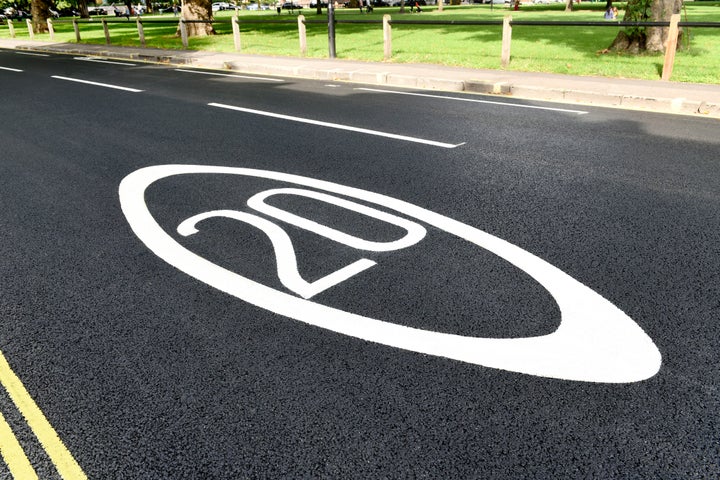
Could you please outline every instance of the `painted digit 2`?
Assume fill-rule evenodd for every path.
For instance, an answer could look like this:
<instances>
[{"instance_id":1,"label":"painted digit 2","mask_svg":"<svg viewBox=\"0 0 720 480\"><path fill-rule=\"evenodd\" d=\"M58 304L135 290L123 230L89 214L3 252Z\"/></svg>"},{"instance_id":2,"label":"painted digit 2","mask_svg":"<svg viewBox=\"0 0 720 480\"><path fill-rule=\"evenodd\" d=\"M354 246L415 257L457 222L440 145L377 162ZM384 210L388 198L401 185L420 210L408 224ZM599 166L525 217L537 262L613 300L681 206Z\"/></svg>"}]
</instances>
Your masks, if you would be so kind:
<instances>
[{"instance_id":1,"label":"painted digit 2","mask_svg":"<svg viewBox=\"0 0 720 480\"><path fill-rule=\"evenodd\" d=\"M263 170L212 166L180 165L161 165L144 168L130 174L121 182L119 192L122 209L133 231L156 255L182 271L218 289L259 307L290 318L354 337L398 348L503 370L559 379L594 382L622 383L640 381L654 376L661 367L661 355L652 341L632 319L600 295L550 264L517 246L470 226L400 200L363 190L301 176ZM534 337L502 339L470 337L412 328L336 309L308 300L313 295L371 266L371 261L363 259L311 284L303 281L289 260L284 264L292 266L279 274L284 285L304 298L273 289L223 268L191 252L179 244L158 225L145 204L145 191L149 185L166 177L190 174L223 174L262 178L314 189L278 189L262 192L249 199L250 207L270 216L354 247L372 251L386 251L413 245L423 238L426 230L418 224L329 194L336 194L384 207L472 243L497 255L530 275L554 297L561 313L560 326L551 334ZM406 235L395 242L368 242L268 205L263 201L269 196L279 194L301 195L335 204L394 224L406 230ZM177 230L184 235L194 234L196 223L212 216L224 216L248 223L262 229L271 239L278 255L294 251L285 232L274 224L258 216L230 210L222 210L197 215L181 223Z\"/></svg>"},{"instance_id":2,"label":"painted digit 2","mask_svg":"<svg viewBox=\"0 0 720 480\"><path fill-rule=\"evenodd\" d=\"M270 190L256 194L247 201L248 205L255 210L277 219L356 249L380 252L402 249L417 243L427 234L425 228L418 224L378 210L333 196L313 191L301 189L286 188ZM208 218L223 217L234 219L251 225L263 231L272 242L277 262L278 276L282 284L290 290L307 299L375 265L374 261L367 259L361 259L313 282L306 282L298 273L296 256L291 240L284 230L273 223L259 216L232 210L217 210L196 215L182 222L178 227L178 232L185 236L197 233L197 223ZM264 201L267 197L281 194L303 196L338 206L394 225L404 229L407 233L401 239L390 242L375 242L361 239L268 205Z\"/></svg>"}]
</instances>

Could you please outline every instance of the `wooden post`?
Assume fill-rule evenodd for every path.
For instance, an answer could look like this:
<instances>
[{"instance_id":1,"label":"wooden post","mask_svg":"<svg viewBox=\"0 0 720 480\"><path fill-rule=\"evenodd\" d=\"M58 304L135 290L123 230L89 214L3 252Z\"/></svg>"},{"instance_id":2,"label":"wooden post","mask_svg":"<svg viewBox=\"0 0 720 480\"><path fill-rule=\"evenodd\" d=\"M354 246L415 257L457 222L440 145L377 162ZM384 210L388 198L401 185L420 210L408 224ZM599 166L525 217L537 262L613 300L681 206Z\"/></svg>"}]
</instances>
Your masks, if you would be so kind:
<instances>
[{"instance_id":1,"label":"wooden post","mask_svg":"<svg viewBox=\"0 0 720 480\"><path fill-rule=\"evenodd\" d=\"M182 16L180 19L180 27L182 43L184 49L187 49L189 44L188 43L188 36L187 27L185 23L185 20Z\"/></svg>"},{"instance_id":2,"label":"wooden post","mask_svg":"<svg viewBox=\"0 0 720 480\"><path fill-rule=\"evenodd\" d=\"M102 21L102 22L104 34L107 46L108 44L109 46L111 42L110 40L110 36L108 27L107 22L104 18Z\"/></svg>"},{"instance_id":3,"label":"wooden post","mask_svg":"<svg viewBox=\"0 0 720 480\"><path fill-rule=\"evenodd\" d=\"M392 56L392 36L391 17L388 13L383 16L383 29L384 51L384 60L389 61Z\"/></svg>"},{"instance_id":4,"label":"wooden post","mask_svg":"<svg viewBox=\"0 0 720 480\"><path fill-rule=\"evenodd\" d=\"M511 47L512 25L511 27L512 15L506 15L503 21L502 48L501 59L501 66L504 68L508 66L510 62L511 51Z\"/></svg>"},{"instance_id":5,"label":"wooden post","mask_svg":"<svg viewBox=\"0 0 720 480\"><path fill-rule=\"evenodd\" d=\"M54 41L54 29L53 22L51 18L48 18L47 21L48 29L51 41Z\"/></svg>"},{"instance_id":6,"label":"wooden post","mask_svg":"<svg viewBox=\"0 0 720 480\"><path fill-rule=\"evenodd\" d=\"M234 43L234 47L237 52L241 51L241 41L239 25L239 19L237 13L232 19L232 26Z\"/></svg>"},{"instance_id":7,"label":"wooden post","mask_svg":"<svg viewBox=\"0 0 720 480\"><path fill-rule=\"evenodd\" d=\"M665 52L664 64L661 77L663 81L669 81L672 73L677 46L677 42L679 31L678 25L681 17L681 14L673 14L670 20L670 24Z\"/></svg>"},{"instance_id":8,"label":"wooden post","mask_svg":"<svg viewBox=\"0 0 720 480\"><path fill-rule=\"evenodd\" d=\"M11 19L8 19L8 25L10 32L10 34L11 38L15 38L16 35L13 23Z\"/></svg>"},{"instance_id":9,"label":"wooden post","mask_svg":"<svg viewBox=\"0 0 720 480\"><path fill-rule=\"evenodd\" d=\"M304 15L298 15L298 21L297 19L299 35L300 53L302 57L306 56L307 52L306 26L304 22L305 20Z\"/></svg>"},{"instance_id":10,"label":"wooden post","mask_svg":"<svg viewBox=\"0 0 720 480\"><path fill-rule=\"evenodd\" d=\"M77 22L77 18L73 18L73 26L76 38L76 42L79 43L80 43L81 39L78 21Z\"/></svg>"},{"instance_id":11,"label":"wooden post","mask_svg":"<svg viewBox=\"0 0 720 480\"><path fill-rule=\"evenodd\" d=\"M141 18L138 16L136 19L136 23L138 31L139 38L141 46L145 47L146 45L144 31L144 29Z\"/></svg>"},{"instance_id":12,"label":"wooden post","mask_svg":"<svg viewBox=\"0 0 720 480\"><path fill-rule=\"evenodd\" d=\"M27 25L30 38L32 41L34 38L34 32L31 20L30 19L26 19L26 23Z\"/></svg>"}]
</instances>

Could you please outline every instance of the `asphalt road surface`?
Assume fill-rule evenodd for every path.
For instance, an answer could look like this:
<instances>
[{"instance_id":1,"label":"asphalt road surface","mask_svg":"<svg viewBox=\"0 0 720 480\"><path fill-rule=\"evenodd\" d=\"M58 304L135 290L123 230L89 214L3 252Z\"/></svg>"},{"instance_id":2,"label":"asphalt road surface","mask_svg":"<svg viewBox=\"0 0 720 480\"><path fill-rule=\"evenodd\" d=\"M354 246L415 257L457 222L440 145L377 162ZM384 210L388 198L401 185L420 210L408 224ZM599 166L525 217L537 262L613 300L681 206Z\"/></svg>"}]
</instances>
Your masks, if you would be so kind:
<instances>
[{"instance_id":1,"label":"asphalt road surface","mask_svg":"<svg viewBox=\"0 0 720 480\"><path fill-rule=\"evenodd\" d=\"M214 74L157 66L0 51L0 453L0 478L190 479L272 478L711 479L720 476L720 124L715 120L434 92L367 89L360 85Z\"/></svg>"}]
</instances>

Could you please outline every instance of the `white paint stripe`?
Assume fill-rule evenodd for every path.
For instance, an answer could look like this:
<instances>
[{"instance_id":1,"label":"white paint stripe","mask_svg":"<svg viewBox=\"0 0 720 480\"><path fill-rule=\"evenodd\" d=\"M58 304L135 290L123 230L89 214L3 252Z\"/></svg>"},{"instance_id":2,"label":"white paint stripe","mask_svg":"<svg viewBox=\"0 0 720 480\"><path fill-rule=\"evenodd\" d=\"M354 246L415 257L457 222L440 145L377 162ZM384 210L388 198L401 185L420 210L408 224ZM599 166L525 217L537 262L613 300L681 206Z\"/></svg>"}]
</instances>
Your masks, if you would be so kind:
<instances>
[{"instance_id":1,"label":"white paint stripe","mask_svg":"<svg viewBox=\"0 0 720 480\"><path fill-rule=\"evenodd\" d=\"M458 144L453 144L407 136L383 132L346 125L338 124L291 116L269 112L222 104L214 103L210 103L209 106L217 107L232 110L286 120L344 130L406 141L451 149L465 144L465 142Z\"/></svg>"},{"instance_id":2,"label":"white paint stripe","mask_svg":"<svg viewBox=\"0 0 720 480\"><path fill-rule=\"evenodd\" d=\"M23 70L16 69L7 67L0 67L0 70L2 70L14 72L23 72Z\"/></svg>"},{"instance_id":3,"label":"white paint stripe","mask_svg":"<svg viewBox=\"0 0 720 480\"><path fill-rule=\"evenodd\" d=\"M26 52L14 52L17 54L22 55L33 56L48 57L51 55L47 54L36 53Z\"/></svg>"},{"instance_id":4,"label":"white paint stripe","mask_svg":"<svg viewBox=\"0 0 720 480\"><path fill-rule=\"evenodd\" d=\"M60 76L52 76L52 78L69 81L86 84L108 88L126 91L136 93L142 92L142 90L114 85L95 82L84 80Z\"/></svg>"},{"instance_id":5,"label":"white paint stripe","mask_svg":"<svg viewBox=\"0 0 720 480\"><path fill-rule=\"evenodd\" d=\"M367 88L354 88L357 90L381 93L385 93L433 98L478 103L497 105L511 107L545 110L567 113L572 113L580 115L589 113L587 111L537 106L493 101L447 96L436 95L408 92Z\"/></svg>"},{"instance_id":6,"label":"white paint stripe","mask_svg":"<svg viewBox=\"0 0 720 480\"><path fill-rule=\"evenodd\" d=\"M89 57L74 57L74 60L84 61L91 62L109 64L115 65L130 66L136 66L136 64L123 62L103 60Z\"/></svg>"},{"instance_id":7,"label":"white paint stripe","mask_svg":"<svg viewBox=\"0 0 720 480\"><path fill-rule=\"evenodd\" d=\"M197 70L179 69L174 69L179 72L200 74L204 75L219 76L256 80L268 81L273 82L284 82L285 80L281 79L273 78L250 76L241 75L233 74L227 74L212 72L201 71Z\"/></svg>"}]
</instances>

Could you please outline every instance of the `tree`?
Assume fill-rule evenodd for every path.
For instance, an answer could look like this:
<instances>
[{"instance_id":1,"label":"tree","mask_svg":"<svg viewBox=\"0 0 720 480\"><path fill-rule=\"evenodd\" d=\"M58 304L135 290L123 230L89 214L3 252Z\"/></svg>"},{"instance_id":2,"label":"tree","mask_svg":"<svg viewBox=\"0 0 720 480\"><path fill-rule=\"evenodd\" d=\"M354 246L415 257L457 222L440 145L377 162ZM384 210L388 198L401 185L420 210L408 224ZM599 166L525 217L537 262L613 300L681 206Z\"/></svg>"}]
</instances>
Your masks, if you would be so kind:
<instances>
[{"instance_id":1,"label":"tree","mask_svg":"<svg viewBox=\"0 0 720 480\"><path fill-rule=\"evenodd\" d=\"M669 27L628 27L623 31L619 32L609 49L636 53L641 51L654 52L663 52L665 48ZM623 21L630 22L668 22L672 14L679 14L682 7L682 0L628 0Z\"/></svg>"},{"instance_id":2,"label":"tree","mask_svg":"<svg viewBox=\"0 0 720 480\"><path fill-rule=\"evenodd\" d=\"M32 0L31 4L32 26L34 33L45 33L49 31L47 23L47 19L50 18L50 9L52 5L51 0Z\"/></svg>"},{"instance_id":3,"label":"tree","mask_svg":"<svg viewBox=\"0 0 720 480\"><path fill-rule=\"evenodd\" d=\"M78 0L77 3L78 10L81 18L88 18L90 17L87 3L87 0Z\"/></svg>"},{"instance_id":4,"label":"tree","mask_svg":"<svg viewBox=\"0 0 720 480\"><path fill-rule=\"evenodd\" d=\"M216 33L211 23L209 23L212 19L212 11L211 0L185 0L182 7L182 17L186 20L200 20L208 23L187 23L186 25L188 36L204 36L213 35Z\"/></svg>"}]
</instances>

